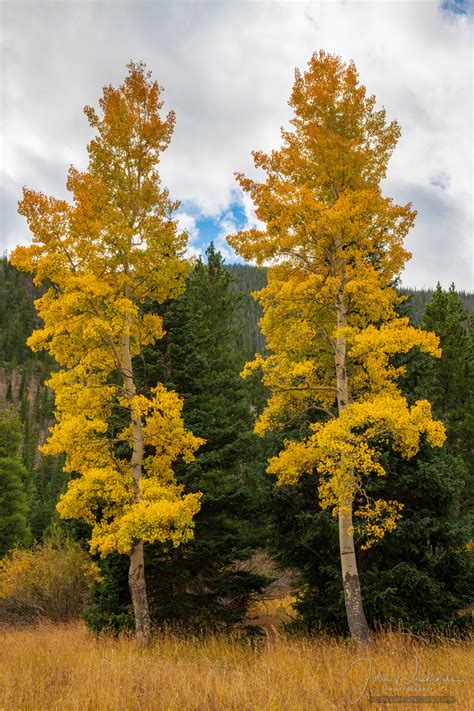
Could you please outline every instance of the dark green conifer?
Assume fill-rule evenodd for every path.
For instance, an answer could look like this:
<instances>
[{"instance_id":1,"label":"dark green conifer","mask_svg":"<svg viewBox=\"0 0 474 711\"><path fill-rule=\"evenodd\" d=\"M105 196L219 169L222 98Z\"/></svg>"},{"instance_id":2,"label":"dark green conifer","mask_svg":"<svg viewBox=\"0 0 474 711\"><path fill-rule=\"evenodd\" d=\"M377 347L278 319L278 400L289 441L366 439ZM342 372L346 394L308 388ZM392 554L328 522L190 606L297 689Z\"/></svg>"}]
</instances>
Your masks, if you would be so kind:
<instances>
[{"instance_id":1,"label":"dark green conifer","mask_svg":"<svg viewBox=\"0 0 474 711\"><path fill-rule=\"evenodd\" d=\"M12 547L26 545L30 540L30 532L28 526L27 490L29 483L27 471L21 461L19 450L22 435L21 421L11 410L0 410L0 557L4 556Z\"/></svg>"},{"instance_id":2,"label":"dark green conifer","mask_svg":"<svg viewBox=\"0 0 474 711\"><path fill-rule=\"evenodd\" d=\"M267 531L262 513L269 482L263 473L264 463L258 439L252 434L253 416L246 383L239 376L242 362L236 351L236 312L239 297L232 288L232 279L219 254L211 244L206 253L207 261L198 260L188 280L186 292L178 299L166 305L163 313L166 336L152 349L146 349L141 365L144 390L161 381L179 393L184 399L183 415L186 426L196 435L206 440L193 463L176 467L177 480L189 491L203 492L201 509L196 518L194 541L176 548L150 544L146 549L147 588L152 616L156 624L166 623L196 630L233 625L243 619L250 601L267 581L265 577L245 569L245 564L256 549L265 543ZM123 611L123 597L120 590L125 581L119 560L108 562L107 586L97 590L97 607L87 617L96 628L108 621L112 628Z\"/></svg>"},{"instance_id":3,"label":"dark green conifer","mask_svg":"<svg viewBox=\"0 0 474 711\"><path fill-rule=\"evenodd\" d=\"M427 371L426 389L436 415L443 419L447 432L446 448L448 452L463 459L465 474L465 484L462 496L462 510L474 513L474 373L473 316L468 314L463 303L452 284L448 291L444 291L439 284L423 315L422 326L428 330L432 330L439 336L442 355L440 359L430 364L431 372Z\"/></svg>"}]
</instances>

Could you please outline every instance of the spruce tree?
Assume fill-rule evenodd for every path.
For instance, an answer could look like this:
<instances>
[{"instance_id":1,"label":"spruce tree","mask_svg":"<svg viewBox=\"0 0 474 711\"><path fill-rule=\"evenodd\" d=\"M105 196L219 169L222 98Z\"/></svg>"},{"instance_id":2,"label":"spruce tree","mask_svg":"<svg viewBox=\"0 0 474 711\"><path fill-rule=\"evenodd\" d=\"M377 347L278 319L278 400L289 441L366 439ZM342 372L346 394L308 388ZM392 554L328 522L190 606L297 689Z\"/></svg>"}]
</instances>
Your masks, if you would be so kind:
<instances>
[{"instance_id":1,"label":"spruce tree","mask_svg":"<svg viewBox=\"0 0 474 711\"><path fill-rule=\"evenodd\" d=\"M28 476L27 471L21 461L19 450L22 434L20 420L11 410L0 410L0 557L4 556L13 547L27 544L31 538L28 526L28 511L27 498Z\"/></svg>"},{"instance_id":2,"label":"spruce tree","mask_svg":"<svg viewBox=\"0 0 474 711\"><path fill-rule=\"evenodd\" d=\"M239 298L232 286L232 278L212 243L206 252L207 261L199 259L188 280L186 292L179 298L167 304L163 313L166 335L157 345L146 350L137 368L141 365L141 379L145 390L160 382L178 392L184 401L183 417L186 427L207 441L197 453L193 463L176 467L176 478L188 492L202 491L201 509L195 518L194 539L177 549L159 544L146 546L147 587L152 619L156 624L167 623L195 630L233 626L243 619L252 597L261 590L268 579L247 569L245 563L257 548L264 544L267 531L261 517L269 482L263 473L264 467L260 444L252 433L252 412L248 386L239 376L241 365L236 349L236 314ZM125 570L119 556L113 556L103 567L104 581L96 590L96 607L87 613L86 619L95 630L106 625L115 629L127 625L123 614L127 601L123 593Z\"/></svg>"},{"instance_id":3,"label":"spruce tree","mask_svg":"<svg viewBox=\"0 0 474 711\"><path fill-rule=\"evenodd\" d=\"M448 452L463 459L465 485L462 496L462 510L474 513L474 456L473 452L474 430L474 374L473 317L467 313L466 309L453 284L448 291L444 291L438 282L436 290L423 315L422 326L428 330L433 331L439 336L442 355L438 362L425 364L425 373L426 387L430 388L434 411L445 421L447 436L446 445Z\"/></svg>"},{"instance_id":4,"label":"spruce tree","mask_svg":"<svg viewBox=\"0 0 474 711\"><path fill-rule=\"evenodd\" d=\"M153 553L156 566L150 586L155 621L175 621L195 628L235 624L242 620L252 595L259 591L266 581L264 577L243 569L241 565L265 539L265 528L262 524L261 511L265 496L265 482L259 445L252 433L252 416L246 383L238 376L241 366L235 348L237 296L232 289L232 280L213 244L206 251L207 263L199 259L181 300L172 303L165 319L168 337L165 353L170 369L170 384L184 399L184 418L186 425L206 441L194 462L181 468L178 477L188 491L203 491L201 511L196 515L195 539L180 550L164 551L155 546Z\"/></svg>"}]
</instances>

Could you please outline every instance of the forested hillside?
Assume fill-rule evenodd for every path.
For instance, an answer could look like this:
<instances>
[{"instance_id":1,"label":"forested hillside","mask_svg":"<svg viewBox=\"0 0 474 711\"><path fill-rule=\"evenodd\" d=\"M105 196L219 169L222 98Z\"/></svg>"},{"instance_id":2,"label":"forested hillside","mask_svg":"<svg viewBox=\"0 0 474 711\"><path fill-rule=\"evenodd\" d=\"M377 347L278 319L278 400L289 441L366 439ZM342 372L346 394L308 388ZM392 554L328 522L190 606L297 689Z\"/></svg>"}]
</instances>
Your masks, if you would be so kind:
<instances>
[{"instance_id":1,"label":"forested hillside","mask_svg":"<svg viewBox=\"0 0 474 711\"><path fill-rule=\"evenodd\" d=\"M7 258L0 259L0 408L12 408L18 413L21 423L21 457L28 473L28 494L29 498L28 515L29 524L33 538L40 539L47 528L57 517L55 506L60 492L64 486L66 478L62 470L62 461L58 458L45 457L38 452L38 448L46 439L49 427L53 421L53 395L44 383L55 366L53 361L46 352L33 353L26 344L26 340L39 323L33 301L43 292L34 285L30 276L21 272L11 265Z\"/></svg>"},{"instance_id":2,"label":"forested hillside","mask_svg":"<svg viewBox=\"0 0 474 711\"><path fill-rule=\"evenodd\" d=\"M266 285L266 270L245 264L230 264L226 267L232 277L234 290L239 294L238 317L240 332L237 346L244 360L251 359L256 352L263 352L265 347L264 340L258 324L262 314L261 308L257 301L252 297L252 293L261 289Z\"/></svg>"},{"instance_id":3,"label":"forested hillside","mask_svg":"<svg viewBox=\"0 0 474 711\"><path fill-rule=\"evenodd\" d=\"M417 289L401 288L400 293L408 297L410 306L410 312L413 322L418 325L421 323L425 309L435 293L435 289ZM457 294L467 312L470 313L474 310L474 294L463 291L457 291Z\"/></svg>"}]
</instances>

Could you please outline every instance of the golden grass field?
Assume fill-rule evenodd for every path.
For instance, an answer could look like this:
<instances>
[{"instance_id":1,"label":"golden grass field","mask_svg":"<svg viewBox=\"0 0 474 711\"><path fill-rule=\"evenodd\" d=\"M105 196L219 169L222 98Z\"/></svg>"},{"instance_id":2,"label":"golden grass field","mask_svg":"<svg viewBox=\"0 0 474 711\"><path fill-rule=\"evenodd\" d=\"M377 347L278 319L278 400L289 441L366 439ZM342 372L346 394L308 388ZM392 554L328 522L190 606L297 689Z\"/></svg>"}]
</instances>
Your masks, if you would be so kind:
<instances>
[{"instance_id":1,"label":"golden grass field","mask_svg":"<svg viewBox=\"0 0 474 711\"><path fill-rule=\"evenodd\" d=\"M29 628L0 630L0 709L7 711L126 711L139 710L289 711L360 709L473 709L473 648L465 642L440 641L434 645L397 633L387 633L375 638L368 648L360 649L355 642L325 638L299 639L273 634L255 645L236 639L216 637L186 639L173 635L159 636L150 649L138 649L133 638L93 637L80 622L69 625L40 624ZM401 702L389 704L377 702L375 696L455 697L455 704Z\"/></svg>"}]
</instances>

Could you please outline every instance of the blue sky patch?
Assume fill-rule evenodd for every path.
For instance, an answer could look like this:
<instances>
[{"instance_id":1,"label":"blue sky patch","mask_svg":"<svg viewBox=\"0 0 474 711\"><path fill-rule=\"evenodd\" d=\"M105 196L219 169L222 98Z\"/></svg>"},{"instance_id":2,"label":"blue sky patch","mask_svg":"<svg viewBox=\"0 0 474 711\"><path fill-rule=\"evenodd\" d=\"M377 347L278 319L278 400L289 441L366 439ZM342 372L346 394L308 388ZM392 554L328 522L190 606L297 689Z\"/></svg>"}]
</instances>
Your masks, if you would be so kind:
<instances>
[{"instance_id":1,"label":"blue sky patch","mask_svg":"<svg viewBox=\"0 0 474 711\"><path fill-rule=\"evenodd\" d=\"M238 197L232 201L227 208L217 215L212 216L203 214L197 209L195 205L188 203L183 203L181 207L181 211L194 216L197 236L191 237L190 244L193 248L198 248L202 254L212 241L216 247L223 255L227 261L242 261L233 251L227 243L225 238L229 234L233 233L246 226L247 220L244 208Z\"/></svg>"},{"instance_id":2,"label":"blue sky patch","mask_svg":"<svg viewBox=\"0 0 474 711\"><path fill-rule=\"evenodd\" d=\"M441 4L441 8L443 11L450 12L454 14L468 14L473 12L474 8L474 4L473 0L443 0Z\"/></svg>"}]
</instances>

